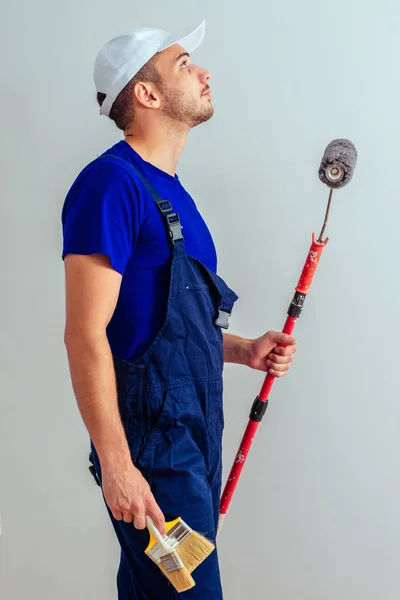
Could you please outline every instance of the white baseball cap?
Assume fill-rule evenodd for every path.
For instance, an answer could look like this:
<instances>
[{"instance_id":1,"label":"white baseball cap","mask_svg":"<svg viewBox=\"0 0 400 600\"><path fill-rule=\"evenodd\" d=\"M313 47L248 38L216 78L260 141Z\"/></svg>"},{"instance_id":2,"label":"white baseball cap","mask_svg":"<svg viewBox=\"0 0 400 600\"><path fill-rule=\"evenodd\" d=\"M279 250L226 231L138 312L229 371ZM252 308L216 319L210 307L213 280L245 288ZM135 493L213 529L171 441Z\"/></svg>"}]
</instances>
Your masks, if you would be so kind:
<instances>
[{"instance_id":1,"label":"white baseball cap","mask_svg":"<svg viewBox=\"0 0 400 600\"><path fill-rule=\"evenodd\" d=\"M102 47L96 58L94 70L94 79L97 92L104 93L106 97L100 109L100 114L109 116L112 105L118 95L139 70L157 53L175 44L181 45L189 53L193 52L202 42L205 32L205 20L196 29L184 32L179 35L175 35L163 30L152 28L140 28L132 29L128 34L115 37Z\"/></svg>"}]
</instances>

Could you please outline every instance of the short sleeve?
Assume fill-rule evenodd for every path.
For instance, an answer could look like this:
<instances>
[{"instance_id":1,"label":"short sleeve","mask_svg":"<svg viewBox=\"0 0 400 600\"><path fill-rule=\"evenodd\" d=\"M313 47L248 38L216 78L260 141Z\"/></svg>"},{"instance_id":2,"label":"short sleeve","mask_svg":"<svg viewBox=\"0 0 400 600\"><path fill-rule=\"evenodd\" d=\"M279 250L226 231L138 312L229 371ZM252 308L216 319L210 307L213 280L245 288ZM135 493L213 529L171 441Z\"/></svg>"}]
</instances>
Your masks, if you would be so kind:
<instances>
[{"instance_id":1,"label":"short sleeve","mask_svg":"<svg viewBox=\"0 0 400 600\"><path fill-rule=\"evenodd\" d=\"M108 256L112 267L123 275L130 257L138 239L140 224L140 206L136 187L131 178L123 168L110 162L90 164L78 177L67 194L62 211L63 243L62 258L68 253L83 254L101 253Z\"/></svg>"}]
</instances>

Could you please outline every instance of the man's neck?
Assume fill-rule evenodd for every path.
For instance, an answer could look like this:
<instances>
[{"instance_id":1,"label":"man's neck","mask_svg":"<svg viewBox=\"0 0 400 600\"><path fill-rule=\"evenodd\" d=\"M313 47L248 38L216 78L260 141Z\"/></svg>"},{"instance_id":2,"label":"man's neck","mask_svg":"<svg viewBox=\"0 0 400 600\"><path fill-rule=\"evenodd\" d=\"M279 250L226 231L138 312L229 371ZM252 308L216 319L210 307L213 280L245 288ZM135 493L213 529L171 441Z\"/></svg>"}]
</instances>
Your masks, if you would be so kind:
<instances>
[{"instance_id":1,"label":"man's neck","mask_svg":"<svg viewBox=\"0 0 400 600\"><path fill-rule=\"evenodd\" d=\"M140 130L124 131L125 140L143 159L169 174L175 176L177 164L186 142L187 130L177 130L170 127L163 127L151 132L147 131L145 136Z\"/></svg>"}]
</instances>

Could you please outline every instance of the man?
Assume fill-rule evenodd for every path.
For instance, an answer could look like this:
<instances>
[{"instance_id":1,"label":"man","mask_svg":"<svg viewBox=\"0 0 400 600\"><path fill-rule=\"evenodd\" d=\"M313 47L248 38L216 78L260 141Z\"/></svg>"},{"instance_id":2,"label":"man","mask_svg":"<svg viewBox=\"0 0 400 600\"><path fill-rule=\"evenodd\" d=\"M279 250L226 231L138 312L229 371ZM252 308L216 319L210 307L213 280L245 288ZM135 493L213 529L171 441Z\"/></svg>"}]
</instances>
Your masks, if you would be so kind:
<instances>
[{"instance_id":1,"label":"man","mask_svg":"<svg viewBox=\"0 0 400 600\"><path fill-rule=\"evenodd\" d=\"M217 259L212 237L196 206L176 176L176 166L190 129L212 117L213 111L209 82L210 73L193 63L190 55L204 38L204 21L193 33L179 37L158 29L137 29L106 44L97 57L94 75L101 114L109 116L124 133L124 138L85 167L68 192L62 212L66 282L66 316L65 337L72 382L81 414L91 438L93 458L106 505L121 546L121 560L117 578L119 600L180 598L156 566L144 554L148 539L146 516L151 516L161 533L165 534L165 521L181 516L190 526L215 542L221 486L222 378L223 362L239 363L281 377L287 373L297 341L274 330L252 340L222 333L237 296L217 274ZM184 594L188 599L223 598L216 550L195 571L196 586Z\"/></svg>"}]
</instances>

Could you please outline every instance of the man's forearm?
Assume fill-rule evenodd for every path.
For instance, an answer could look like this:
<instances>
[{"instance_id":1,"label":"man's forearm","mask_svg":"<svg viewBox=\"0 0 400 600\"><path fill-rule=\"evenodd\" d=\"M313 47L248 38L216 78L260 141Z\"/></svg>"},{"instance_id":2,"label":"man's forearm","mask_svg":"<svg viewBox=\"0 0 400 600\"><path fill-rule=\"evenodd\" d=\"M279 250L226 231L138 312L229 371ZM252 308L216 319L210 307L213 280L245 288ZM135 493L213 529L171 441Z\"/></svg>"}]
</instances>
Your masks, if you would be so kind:
<instances>
[{"instance_id":1,"label":"man's forearm","mask_svg":"<svg viewBox=\"0 0 400 600\"><path fill-rule=\"evenodd\" d=\"M248 365L249 360L249 356L251 344L251 340L227 333L223 333L224 347L224 362L229 363L234 363L239 364Z\"/></svg>"},{"instance_id":2,"label":"man's forearm","mask_svg":"<svg viewBox=\"0 0 400 600\"><path fill-rule=\"evenodd\" d=\"M106 333L95 335L65 332L64 340L67 351L72 383L78 406L84 422L97 451L102 466L110 464L121 466L130 460L130 453L121 421L118 406L115 374L112 356Z\"/></svg>"}]
</instances>

